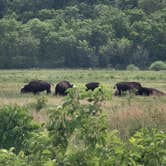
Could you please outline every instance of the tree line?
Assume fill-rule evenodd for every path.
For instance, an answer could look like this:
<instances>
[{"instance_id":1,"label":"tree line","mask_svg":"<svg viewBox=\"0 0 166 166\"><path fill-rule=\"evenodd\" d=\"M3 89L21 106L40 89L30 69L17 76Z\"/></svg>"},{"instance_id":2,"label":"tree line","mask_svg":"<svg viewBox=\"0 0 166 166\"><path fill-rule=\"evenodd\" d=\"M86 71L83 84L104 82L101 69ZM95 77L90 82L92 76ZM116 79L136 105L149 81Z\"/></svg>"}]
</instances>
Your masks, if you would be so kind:
<instances>
[{"instance_id":1,"label":"tree line","mask_svg":"<svg viewBox=\"0 0 166 166\"><path fill-rule=\"evenodd\" d=\"M153 62L157 60L166 61L166 0L59 0L0 0L0 69L9 68L78 68L97 67L123 69L130 64L135 64L140 68L145 69Z\"/></svg>"}]
</instances>

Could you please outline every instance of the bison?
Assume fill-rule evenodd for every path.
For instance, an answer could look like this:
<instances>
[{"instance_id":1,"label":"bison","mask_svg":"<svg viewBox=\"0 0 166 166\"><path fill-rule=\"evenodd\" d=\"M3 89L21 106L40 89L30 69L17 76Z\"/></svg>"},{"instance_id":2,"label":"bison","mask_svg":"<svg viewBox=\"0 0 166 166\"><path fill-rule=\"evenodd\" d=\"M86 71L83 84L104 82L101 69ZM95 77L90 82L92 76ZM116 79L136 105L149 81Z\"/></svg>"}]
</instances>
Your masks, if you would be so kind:
<instances>
[{"instance_id":1,"label":"bison","mask_svg":"<svg viewBox=\"0 0 166 166\"><path fill-rule=\"evenodd\" d=\"M139 90L135 92L136 95L147 96L153 95L157 95L161 96L166 95L165 93L158 90L154 88L141 87L138 89Z\"/></svg>"},{"instance_id":2,"label":"bison","mask_svg":"<svg viewBox=\"0 0 166 166\"><path fill-rule=\"evenodd\" d=\"M120 96L123 94L121 93L125 91L129 91L129 92L136 89L138 90L141 86L142 85L138 82L120 82L116 84L114 88L115 88L116 86L117 90L115 93L116 96Z\"/></svg>"},{"instance_id":3,"label":"bison","mask_svg":"<svg viewBox=\"0 0 166 166\"><path fill-rule=\"evenodd\" d=\"M86 86L86 91L91 90L93 91L95 88L99 87L99 83L97 82L91 82L89 83L88 83L84 86Z\"/></svg>"},{"instance_id":4,"label":"bison","mask_svg":"<svg viewBox=\"0 0 166 166\"><path fill-rule=\"evenodd\" d=\"M49 93L51 93L51 87L50 83L40 80L34 80L30 82L28 82L30 83L26 85L21 89L21 93L27 93L31 92L35 94L36 94L42 91L47 91L47 95Z\"/></svg>"},{"instance_id":5,"label":"bison","mask_svg":"<svg viewBox=\"0 0 166 166\"><path fill-rule=\"evenodd\" d=\"M64 96L68 94L67 93L66 90L73 87L73 86L74 85L69 82L65 80L64 80L60 82L56 85L55 90L55 95L60 95Z\"/></svg>"}]
</instances>

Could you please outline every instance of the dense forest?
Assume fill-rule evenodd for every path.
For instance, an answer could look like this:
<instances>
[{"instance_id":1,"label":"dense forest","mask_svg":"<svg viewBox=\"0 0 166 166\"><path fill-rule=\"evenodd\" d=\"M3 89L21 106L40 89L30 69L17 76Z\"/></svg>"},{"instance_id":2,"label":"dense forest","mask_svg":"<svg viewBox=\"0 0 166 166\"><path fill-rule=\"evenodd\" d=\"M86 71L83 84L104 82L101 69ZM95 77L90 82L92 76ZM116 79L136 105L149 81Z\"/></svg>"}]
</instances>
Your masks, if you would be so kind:
<instances>
[{"instance_id":1,"label":"dense forest","mask_svg":"<svg viewBox=\"0 0 166 166\"><path fill-rule=\"evenodd\" d=\"M153 62L157 60L166 61L166 0L0 0L0 69L9 68L81 68L93 68L104 67L119 69L123 69L130 64L136 64L140 69L145 69Z\"/></svg>"}]
</instances>

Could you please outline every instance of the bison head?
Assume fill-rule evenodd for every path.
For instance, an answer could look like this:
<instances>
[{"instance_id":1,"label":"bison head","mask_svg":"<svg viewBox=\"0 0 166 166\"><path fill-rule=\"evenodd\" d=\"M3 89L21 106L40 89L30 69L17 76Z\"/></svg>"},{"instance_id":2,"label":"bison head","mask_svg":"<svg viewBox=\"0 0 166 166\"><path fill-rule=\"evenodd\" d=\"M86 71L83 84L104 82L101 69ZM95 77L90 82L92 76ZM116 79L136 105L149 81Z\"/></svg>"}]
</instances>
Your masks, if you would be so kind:
<instances>
[{"instance_id":1,"label":"bison head","mask_svg":"<svg viewBox=\"0 0 166 166\"><path fill-rule=\"evenodd\" d=\"M21 93L28 93L29 92L29 88L28 85L26 85L21 89Z\"/></svg>"}]
</instances>

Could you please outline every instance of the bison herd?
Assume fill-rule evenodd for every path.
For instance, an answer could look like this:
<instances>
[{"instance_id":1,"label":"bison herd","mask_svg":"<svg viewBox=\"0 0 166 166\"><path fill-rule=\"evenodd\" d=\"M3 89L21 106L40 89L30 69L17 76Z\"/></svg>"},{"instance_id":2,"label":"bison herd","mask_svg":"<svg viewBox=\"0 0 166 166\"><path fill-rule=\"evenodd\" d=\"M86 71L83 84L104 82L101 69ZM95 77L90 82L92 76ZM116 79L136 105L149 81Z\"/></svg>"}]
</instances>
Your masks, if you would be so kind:
<instances>
[{"instance_id":1,"label":"bison herd","mask_svg":"<svg viewBox=\"0 0 166 166\"><path fill-rule=\"evenodd\" d=\"M121 96L122 94L122 92L127 91L131 92L129 93L134 92L135 94L136 95L146 96L155 95L166 95L165 93L158 90L154 88L143 87L139 82L120 82L116 84L114 88L116 87L117 89L115 92L115 96Z\"/></svg>"},{"instance_id":2,"label":"bison herd","mask_svg":"<svg viewBox=\"0 0 166 166\"><path fill-rule=\"evenodd\" d=\"M166 95L165 93L153 88L144 87L138 82L119 82L115 84L114 89L116 88L116 90L114 94L116 96L123 96L121 95L125 92L133 93L136 95L146 96L155 95ZM32 93L37 94L40 92L45 91L48 93L46 94L51 93L51 84L45 81L39 80L35 80L31 81L21 89L21 93L27 93L31 92ZM56 84L54 94L56 95L60 95L64 96L67 95L67 89L71 88L74 86L68 81L64 80ZM92 91L100 86L100 83L98 82L91 82L86 84L85 85L85 90L87 91L91 90Z\"/></svg>"}]
</instances>

